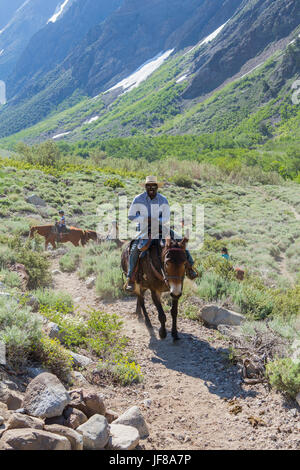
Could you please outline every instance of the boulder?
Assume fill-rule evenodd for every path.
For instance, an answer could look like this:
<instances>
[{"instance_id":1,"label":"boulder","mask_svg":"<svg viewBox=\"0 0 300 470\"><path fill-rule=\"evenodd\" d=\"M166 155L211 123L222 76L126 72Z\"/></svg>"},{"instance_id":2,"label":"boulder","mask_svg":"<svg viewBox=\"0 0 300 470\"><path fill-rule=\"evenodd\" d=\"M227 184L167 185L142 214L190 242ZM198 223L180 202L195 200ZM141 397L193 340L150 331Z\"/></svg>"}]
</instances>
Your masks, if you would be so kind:
<instances>
[{"instance_id":1,"label":"boulder","mask_svg":"<svg viewBox=\"0 0 300 470\"><path fill-rule=\"evenodd\" d=\"M131 426L137 429L139 433L140 438L143 439L147 438L149 435L149 431L146 423L142 414L140 410L137 406L133 406L113 422L113 424L120 424L128 426Z\"/></svg>"},{"instance_id":2,"label":"boulder","mask_svg":"<svg viewBox=\"0 0 300 470\"><path fill-rule=\"evenodd\" d=\"M63 341L65 334L62 330L60 326L53 322L47 322L46 326L44 328L47 335L52 339L57 339L61 342L63 342Z\"/></svg>"},{"instance_id":3,"label":"boulder","mask_svg":"<svg viewBox=\"0 0 300 470\"><path fill-rule=\"evenodd\" d=\"M80 367L84 368L93 363L93 360L88 357L75 353L72 351L68 351L68 352L73 358L73 362L74 366Z\"/></svg>"},{"instance_id":4,"label":"boulder","mask_svg":"<svg viewBox=\"0 0 300 470\"><path fill-rule=\"evenodd\" d=\"M69 440L71 446L71 450L83 450L83 439L82 435L74 430L67 427L54 424L52 425L45 425L44 430L50 432L54 434L57 434L66 438Z\"/></svg>"},{"instance_id":5,"label":"boulder","mask_svg":"<svg viewBox=\"0 0 300 470\"><path fill-rule=\"evenodd\" d=\"M0 401L5 404L6 404L8 409L11 410L16 410L21 407L22 407L23 400L23 396L19 391L10 389L6 384L2 383L0 383Z\"/></svg>"},{"instance_id":6,"label":"boulder","mask_svg":"<svg viewBox=\"0 0 300 470\"><path fill-rule=\"evenodd\" d=\"M299 406L300 406L300 392L299 392L296 397L296 400Z\"/></svg>"},{"instance_id":7,"label":"boulder","mask_svg":"<svg viewBox=\"0 0 300 470\"><path fill-rule=\"evenodd\" d=\"M70 407L72 406L67 406L63 413L65 421L64 420L64 425L72 429L76 429L81 425L85 423L88 419L86 415L81 411L75 408Z\"/></svg>"},{"instance_id":8,"label":"boulder","mask_svg":"<svg viewBox=\"0 0 300 470\"><path fill-rule=\"evenodd\" d=\"M34 194L26 198L26 202L27 202L36 206L46 207L47 205L47 203L42 199L38 196Z\"/></svg>"},{"instance_id":9,"label":"boulder","mask_svg":"<svg viewBox=\"0 0 300 470\"><path fill-rule=\"evenodd\" d=\"M81 411L89 418L95 414L97 414L105 416L106 410L104 402L104 398L102 394L92 389L77 389L70 392L71 401L70 404L73 408L77 408Z\"/></svg>"},{"instance_id":10,"label":"boulder","mask_svg":"<svg viewBox=\"0 0 300 470\"><path fill-rule=\"evenodd\" d=\"M43 429L44 425L44 421L41 419L32 417L24 414L18 413L12 413L7 422L7 429L31 428L36 429Z\"/></svg>"},{"instance_id":11,"label":"boulder","mask_svg":"<svg viewBox=\"0 0 300 470\"><path fill-rule=\"evenodd\" d=\"M109 425L105 417L101 415L95 414L85 423L81 425L76 429L78 433L82 434L83 438L83 448L86 450L100 450L104 449L109 439L109 432L110 430Z\"/></svg>"},{"instance_id":12,"label":"boulder","mask_svg":"<svg viewBox=\"0 0 300 470\"><path fill-rule=\"evenodd\" d=\"M110 426L110 436L107 444L106 449L111 450L132 450L136 448L139 443L140 436L138 430L134 427L121 424L116 424L112 423Z\"/></svg>"},{"instance_id":13,"label":"boulder","mask_svg":"<svg viewBox=\"0 0 300 470\"><path fill-rule=\"evenodd\" d=\"M70 402L70 396L60 381L55 375L48 373L42 373L32 380L26 389L23 406L27 414L37 417L45 418L49 418L61 415L64 409Z\"/></svg>"},{"instance_id":14,"label":"boulder","mask_svg":"<svg viewBox=\"0 0 300 470\"><path fill-rule=\"evenodd\" d=\"M210 326L218 327L220 325L230 325L237 326L241 324L244 320L244 316L240 314L230 310L214 305L206 305L201 309L200 317L204 322Z\"/></svg>"},{"instance_id":15,"label":"boulder","mask_svg":"<svg viewBox=\"0 0 300 470\"><path fill-rule=\"evenodd\" d=\"M106 410L105 416L109 424L110 424L114 421L118 419L119 417L118 413L112 410Z\"/></svg>"},{"instance_id":16,"label":"boulder","mask_svg":"<svg viewBox=\"0 0 300 470\"><path fill-rule=\"evenodd\" d=\"M22 429L14 429L5 431L1 438L0 443L2 448L17 450L71 450L71 445L68 439L65 437L42 430L27 428L29 429L24 428Z\"/></svg>"},{"instance_id":17,"label":"boulder","mask_svg":"<svg viewBox=\"0 0 300 470\"><path fill-rule=\"evenodd\" d=\"M94 287L96 280L96 278L94 277L89 277L86 281L85 283L87 288L92 289L90 288Z\"/></svg>"}]
</instances>

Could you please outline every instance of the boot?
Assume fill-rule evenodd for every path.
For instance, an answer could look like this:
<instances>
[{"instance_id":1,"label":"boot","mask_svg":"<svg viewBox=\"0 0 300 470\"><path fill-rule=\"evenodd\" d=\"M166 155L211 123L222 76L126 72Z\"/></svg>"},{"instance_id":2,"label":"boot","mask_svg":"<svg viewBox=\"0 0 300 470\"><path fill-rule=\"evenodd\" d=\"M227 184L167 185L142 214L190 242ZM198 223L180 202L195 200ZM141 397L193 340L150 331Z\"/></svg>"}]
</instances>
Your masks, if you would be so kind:
<instances>
[{"instance_id":1,"label":"boot","mask_svg":"<svg viewBox=\"0 0 300 470\"><path fill-rule=\"evenodd\" d=\"M194 280L199 276L197 272L194 270L192 265L187 265L186 272L187 276L190 280Z\"/></svg>"},{"instance_id":2,"label":"boot","mask_svg":"<svg viewBox=\"0 0 300 470\"><path fill-rule=\"evenodd\" d=\"M126 292L133 293L135 289L135 282L133 281L129 278L128 278L126 286Z\"/></svg>"}]
</instances>

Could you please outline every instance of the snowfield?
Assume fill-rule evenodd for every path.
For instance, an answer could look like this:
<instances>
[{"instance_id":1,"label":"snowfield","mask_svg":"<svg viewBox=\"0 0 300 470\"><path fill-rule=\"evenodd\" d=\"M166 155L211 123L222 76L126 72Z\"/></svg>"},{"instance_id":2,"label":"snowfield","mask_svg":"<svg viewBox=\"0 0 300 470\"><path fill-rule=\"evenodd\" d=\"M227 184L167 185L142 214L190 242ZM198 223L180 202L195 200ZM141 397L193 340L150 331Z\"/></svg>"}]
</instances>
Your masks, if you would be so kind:
<instances>
[{"instance_id":1,"label":"snowfield","mask_svg":"<svg viewBox=\"0 0 300 470\"><path fill-rule=\"evenodd\" d=\"M58 5L53 16L47 21L47 24L51 22L51 23L55 23L59 18L65 11L67 6L70 6L73 0L65 0L63 3Z\"/></svg>"},{"instance_id":2,"label":"snowfield","mask_svg":"<svg viewBox=\"0 0 300 470\"><path fill-rule=\"evenodd\" d=\"M70 130L69 132L65 132L65 133L58 134L52 137L53 140L55 140L63 137L71 133Z\"/></svg>"},{"instance_id":3,"label":"snowfield","mask_svg":"<svg viewBox=\"0 0 300 470\"><path fill-rule=\"evenodd\" d=\"M148 61L144 64L132 74L123 80L118 83L104 93L109 92L118 88L123 88L123 92L127 93L128 92L137 87L145 80L156 70L160 67L163 63L172 53L174 49L169 50L159 54L153 58Z\"/></svg>"}]
</instances>

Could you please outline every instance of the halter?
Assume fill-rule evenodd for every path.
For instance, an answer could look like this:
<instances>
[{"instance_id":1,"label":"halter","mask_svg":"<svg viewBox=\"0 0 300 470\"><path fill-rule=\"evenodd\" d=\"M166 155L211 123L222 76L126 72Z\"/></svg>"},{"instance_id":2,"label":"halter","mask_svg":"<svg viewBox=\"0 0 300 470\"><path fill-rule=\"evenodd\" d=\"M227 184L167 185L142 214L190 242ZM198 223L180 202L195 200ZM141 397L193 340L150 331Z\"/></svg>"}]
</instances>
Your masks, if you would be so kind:
<instances>
[{"instance_id":1,"label":"halter","mask_svg":"<svg viewBox=\"0 0 300 470\"><path fill-rule=\"evenodd\" d=\"M164 271L163 266L161 267L162 279L166 284L168 288L170 287L169 282L170 279L175 279L181 281L182 284L185 276L168 276ZM179 251L184 252L186 251L182 248L176 247L172 248L170 248L166 250L164 257L165 258L170 251ZM186 261L185 262L186 264Z\"/></svg>"}]
</instances>

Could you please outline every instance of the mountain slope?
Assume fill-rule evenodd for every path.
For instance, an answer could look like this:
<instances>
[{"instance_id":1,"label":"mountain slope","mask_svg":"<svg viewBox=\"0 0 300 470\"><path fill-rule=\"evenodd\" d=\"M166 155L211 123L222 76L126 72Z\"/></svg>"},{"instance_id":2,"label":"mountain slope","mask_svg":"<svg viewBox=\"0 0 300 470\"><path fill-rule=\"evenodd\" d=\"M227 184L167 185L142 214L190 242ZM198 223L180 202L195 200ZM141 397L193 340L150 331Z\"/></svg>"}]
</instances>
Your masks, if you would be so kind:
<instances>
[{"instance_id":1,"label":"mountain slope","mask_svg":"<svg viewBox=\"0 0 300 470\"><path fill-rule=\"evenodd\" d=\"M15 11L13 16L5 27L0 33L0 51L3 51L0 55L0 79L6 80L16 63L20 55L25 48L32 35L42 27L53 14L60 1L58 0L34 0L26 1L24 0L19 8Z\"/></svg>"},{"instance_id":2,"label":"mountain slope","mask_svg":"<svg viewBox=\"0 0 300 470\"><path fill-rule=\"evenodd\" d=\"M24 0L1 0L0 5L0 30L2 30L7 24L9 22L13 15L19 7L23 4Z\"/></svg>"},{"instance_id":3,"label":"mountain slope","mask_svg":"<svg viewBox=\"0 0 300 470\"><path fill-rule=\"evenodd\" d=\"M114 11L120 6L123 0L102 0L100 3L93 0L76 0L62 18L60 16L54 23L50 22L33 36L16 65L16 69L10 76L8 82L9 96L14 96L31 81L33 76L35 83L46 73L61 63L74 48L80 42L90 29L103 21ZM26 88L26 93L28 96L28 88Z\"/></svg>"},{"instance_id":4,"label":"mountain slope","mask_svg":"<svg viewBox=\"0 0 300 470\"><path fill-rule=\"evenodd\" d=\"M185 36L184 32L189 31L191 18L195 16L199 19L199 30L197 30L197 40L203 38L215 30L240 4L242 0L215 0L212 9L210 0L186 0L184 11L182 7L182 2L178 0L172 0L172 9L170 9L170 0L147 0L142 3L136 0L125 0L123 5L118 9L103 23L92 28L81 42L76 46L62 63L47 73L36 73L36 77L28 77L23 73L25 61L20 60L21 68L20 73L16 70L7 83L8 105L1 111L1 121L7 129L4 134L0 124L0 135L16 132L24 127L31 125L45 117L52 109L74 93L87 94L92 96L108 88L133 71L147 60L170 47L174 48L178 47ZM29 63L30 52L26 51L27 57ZM48 54L44 61L48 62ZM40 36L40 42L44 42Z\"/></svg>"},{"instance_id":5,"label":"mountain slope","mask_svg":"<svg viewBox=\"0 0 300 470\"><path fill-rule=\"evenodd\" d=\"M196 74L191 84L186 91L184 96L189 99L197 97L213 90L219 86L225 80L238 72L245 62L261 53L267 47L279 40L289 35L300 23L300 0L287 0L283 2L280 0L256 0L251 2L245 1L242 9L235 16L234 20L228 23L219 36L213 48L205 54L200 54L194 65L194 70Z\"/></svg>"}]
</instances>

